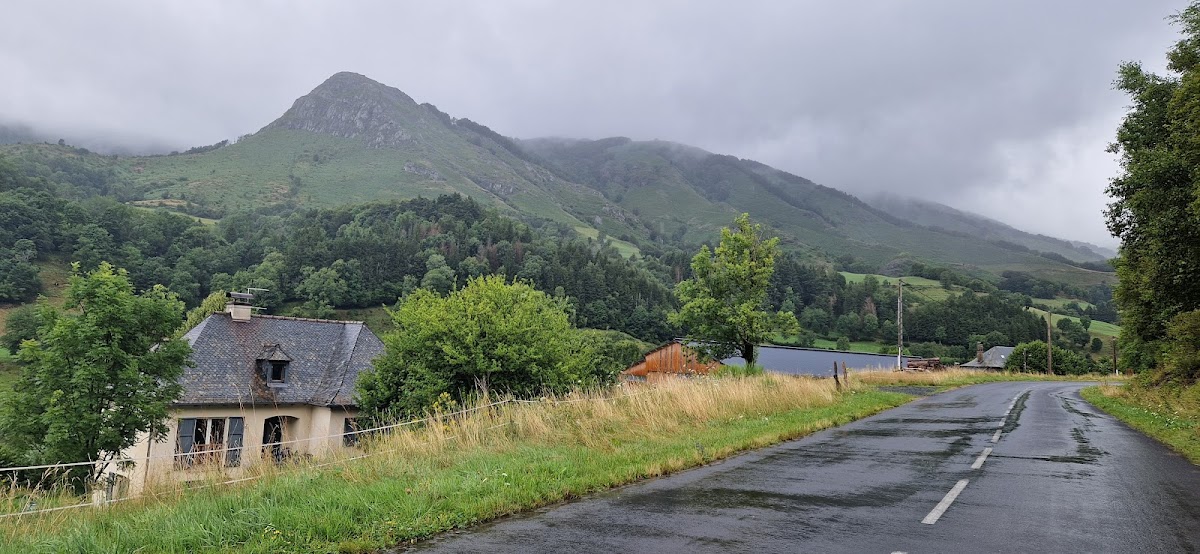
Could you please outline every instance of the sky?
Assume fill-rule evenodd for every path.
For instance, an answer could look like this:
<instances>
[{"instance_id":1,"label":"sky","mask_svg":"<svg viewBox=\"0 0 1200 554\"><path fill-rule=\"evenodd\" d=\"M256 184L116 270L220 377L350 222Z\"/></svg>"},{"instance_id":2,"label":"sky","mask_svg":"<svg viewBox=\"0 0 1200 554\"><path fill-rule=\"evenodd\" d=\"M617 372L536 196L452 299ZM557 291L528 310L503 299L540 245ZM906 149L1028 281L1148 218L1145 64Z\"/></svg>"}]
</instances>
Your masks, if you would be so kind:
<instances>
[{"instance_id":1,"label":"sky","mask_svg":"<svg viewBox=\"0 0 1200 554\"><path fill-rule=\"evenodd\" d=\"M5 31L0 34L0 122L21 124L86 142L171 150L212 143L256 131L283 113L292 102L338 71L357 71L457 117L467 117L518 138L553 136L595 139L613 136L674 141L762 162L860 196L882 191L941 202L991 217L1028 231L1111 246L1116 243L1104 227L1105 186L1120 168L1105 150L1130 101L1111 86L1120 62L1137 61L1161 73L1165 53L1178 34L1165 18L1186 6L1183 0L773 1L543 1L539 0L387 2L235 1L124 1L63 3L16 0L5 7Z\"/></svg>"}]
</instances>

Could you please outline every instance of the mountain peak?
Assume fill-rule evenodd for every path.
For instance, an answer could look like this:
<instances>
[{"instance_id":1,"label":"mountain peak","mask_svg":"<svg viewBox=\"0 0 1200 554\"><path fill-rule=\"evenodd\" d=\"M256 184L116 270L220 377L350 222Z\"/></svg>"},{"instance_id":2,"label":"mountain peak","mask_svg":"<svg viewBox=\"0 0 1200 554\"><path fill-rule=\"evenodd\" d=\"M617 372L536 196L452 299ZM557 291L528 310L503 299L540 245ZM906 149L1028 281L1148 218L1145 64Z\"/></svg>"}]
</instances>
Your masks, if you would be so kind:
<instances>
[{"instance_id":1,"label":"mountain peak","mask_svg":"<svg viewBox=\"0 0 1200 554\"><path fill-rule=\"evenodd\" d=\"M428 111L399 89L387 86L363 75L351 72L337 72L307 94L296 100L290 109L264 129L290 129L325 134L345 138L360 138L371 148L399 148L414 143L421 127L440 124Z\"/></svg>"}]
</instances>

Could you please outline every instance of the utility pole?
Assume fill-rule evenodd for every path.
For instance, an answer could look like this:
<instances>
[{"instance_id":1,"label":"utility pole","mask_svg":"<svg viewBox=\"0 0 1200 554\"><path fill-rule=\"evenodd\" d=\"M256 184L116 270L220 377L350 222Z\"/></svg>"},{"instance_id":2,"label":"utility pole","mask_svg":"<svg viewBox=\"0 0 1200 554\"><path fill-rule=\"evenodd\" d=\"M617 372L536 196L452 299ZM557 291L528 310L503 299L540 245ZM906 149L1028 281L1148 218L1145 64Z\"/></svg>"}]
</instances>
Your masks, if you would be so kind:
<instances>
[{"instance_id":1,"label":"utility pole","mask_svg":"<svg viewBox=\"0 0 1200 554\"><path fill-rule=\"evenodd\" d=\"M1112 342L1113 352L1113 357L1114 375L1120 375L1118 364L1117 338L1114 337Z\"/></svg>"},{"instance_id":2,"label":"utility pole","mask_svg":"<svg viewBox=\"0 0 1200 554\"><path fill-rule=\"evenodd\" d=\"M1051 322L1053 313L1047 312L1047 357L1048 363L1047 370L1048 374L1053 375L1052 340L1052 327Z\"/></svg>"},{"instance_id":3,"label":"utility pole","mask_svg":"<svg viewBox=\"0 0 1200 554\"><path fill-rule=\"evenodd\" d=\"M903 344L903 284L902 279L898 279L897 319L896 317L898 334L897 343L898 350L897 353L897 369L900 370L904 369L902 360Z\"/></svg>"}]
</instances>

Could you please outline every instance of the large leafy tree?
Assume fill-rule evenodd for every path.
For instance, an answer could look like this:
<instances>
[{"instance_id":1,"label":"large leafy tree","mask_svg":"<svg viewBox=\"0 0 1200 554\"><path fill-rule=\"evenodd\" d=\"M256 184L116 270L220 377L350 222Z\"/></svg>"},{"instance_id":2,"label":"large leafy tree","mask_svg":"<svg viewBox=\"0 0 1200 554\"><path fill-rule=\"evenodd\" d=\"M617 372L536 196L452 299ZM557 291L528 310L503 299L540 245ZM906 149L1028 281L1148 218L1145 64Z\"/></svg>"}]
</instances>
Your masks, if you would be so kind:
<instances>
[{"instance_id":1,"label":"large leafy tree","mask_svg":"<svg viewBox=\"0 0 1200 554\"><path fill-rule=\"evenodd\" d=\"M735 218L734 229L722 228L720 244L713 251L704 245L691 261L693 277L678 284L676 290L682 308L671 316L673 322L686 328L696 350L708 358L722 359L738 353L749 365L756 360L755 347L777 332L790 336L799 330L795 315L789 312L772 312L767 309L767 294L778 250L778 238L763 239L761 225L752 223L747 213Z\"/></svg>"},{"instance_id":2,"label":"large leafy tree","mask_svg":"<svg viewBox=\"0 0 1200 554\"><path fill-rule=\"evenodd\" d=\"M172 336L182 319L183 303L162 286L156 286L138 295L124 272L105 262L86 276L77 272L71 277L63 311L46 305L40 306L39 326L35 338L22 344L18 357L26 364L12 394L6 399L0 423L6 443L28 452L29 461L44 463L99 461L70 475L78 487L92 481L105 469L104 461L112 459L135 443L140 432L149 432L154 439L165 437L168 405L182 392L177 382L191 350L186 343Z\"/></svg>"},{"instance_id":3,"label":"large leafy tree","mask_svg":"<svg viewBox=\"0 0 1200 554\"><path fill-rule=\"evenodd\" d=\"M1175 315L1200 308L1200 115L1200 5L1194 3L1171 18L1183 30L1183 36L1167 54L1169 75L1161 76L1144 71L1137 62L1121 65L1115 87L1131 96L1132 104L1109 150L1120 155L1121 171L1107 189L1114 200L1106 210L1108 229L1122 240L1117 268L1120 281L1114 293L1122 318L1126 365L1140 360L1143 366L1156 362L1170 321Z\"/></svg>"},{"instance_id":4,"label":"large leafy tree","mask_svg":"<svg viewBox=\"0 0 1200 554\"><path fill-rule=\"evenodd\" d=\"M564 300L550 296L522 282L506 283L504 276L489 276L470 279L464 287L443 297L423 288L407 296L392 314L396 329L382 337L386 351L374 361L374 369L362 375L358 382L359 405L366 416L379 420L419 416L445 394L457 402L480 389L523 396L562 391L594 383L588 366L587 344L571 326Z\"/></svg>"}]
</instances>

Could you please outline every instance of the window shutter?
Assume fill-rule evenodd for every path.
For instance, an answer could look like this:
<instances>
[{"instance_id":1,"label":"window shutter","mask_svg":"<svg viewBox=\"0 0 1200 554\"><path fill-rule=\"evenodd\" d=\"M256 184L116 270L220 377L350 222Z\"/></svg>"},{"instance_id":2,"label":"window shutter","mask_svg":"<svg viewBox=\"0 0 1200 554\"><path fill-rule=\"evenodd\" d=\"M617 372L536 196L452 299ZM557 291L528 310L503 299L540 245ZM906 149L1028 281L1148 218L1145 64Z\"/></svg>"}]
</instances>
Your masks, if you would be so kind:
<instances>
[{"instance_id":1,"label":"window shutter","mask_svg":"<svg viewBox=\"0 0 1200 554\"><path fill-rule=\"evenodd\" d=\"M176 453L177 457L176 462L185 467L190 467L191 463L191 454L194 448L194 438L197 422L195 418L181 418L178 423L178 431Z\"/></svg>"},{"instance_id":2,"label":"window shutter","mask_svg":"<svg viewBox=\"0 0 1200 554\"><path fill-rule=\"evenodd\" d=\"M243 443L243 436L244 422L242 417L230 417L228 423L228 437L226 442L227 454L226 467L236 467L240 466L240 460L241 450Z\"/></svg>"}]
</instances>

